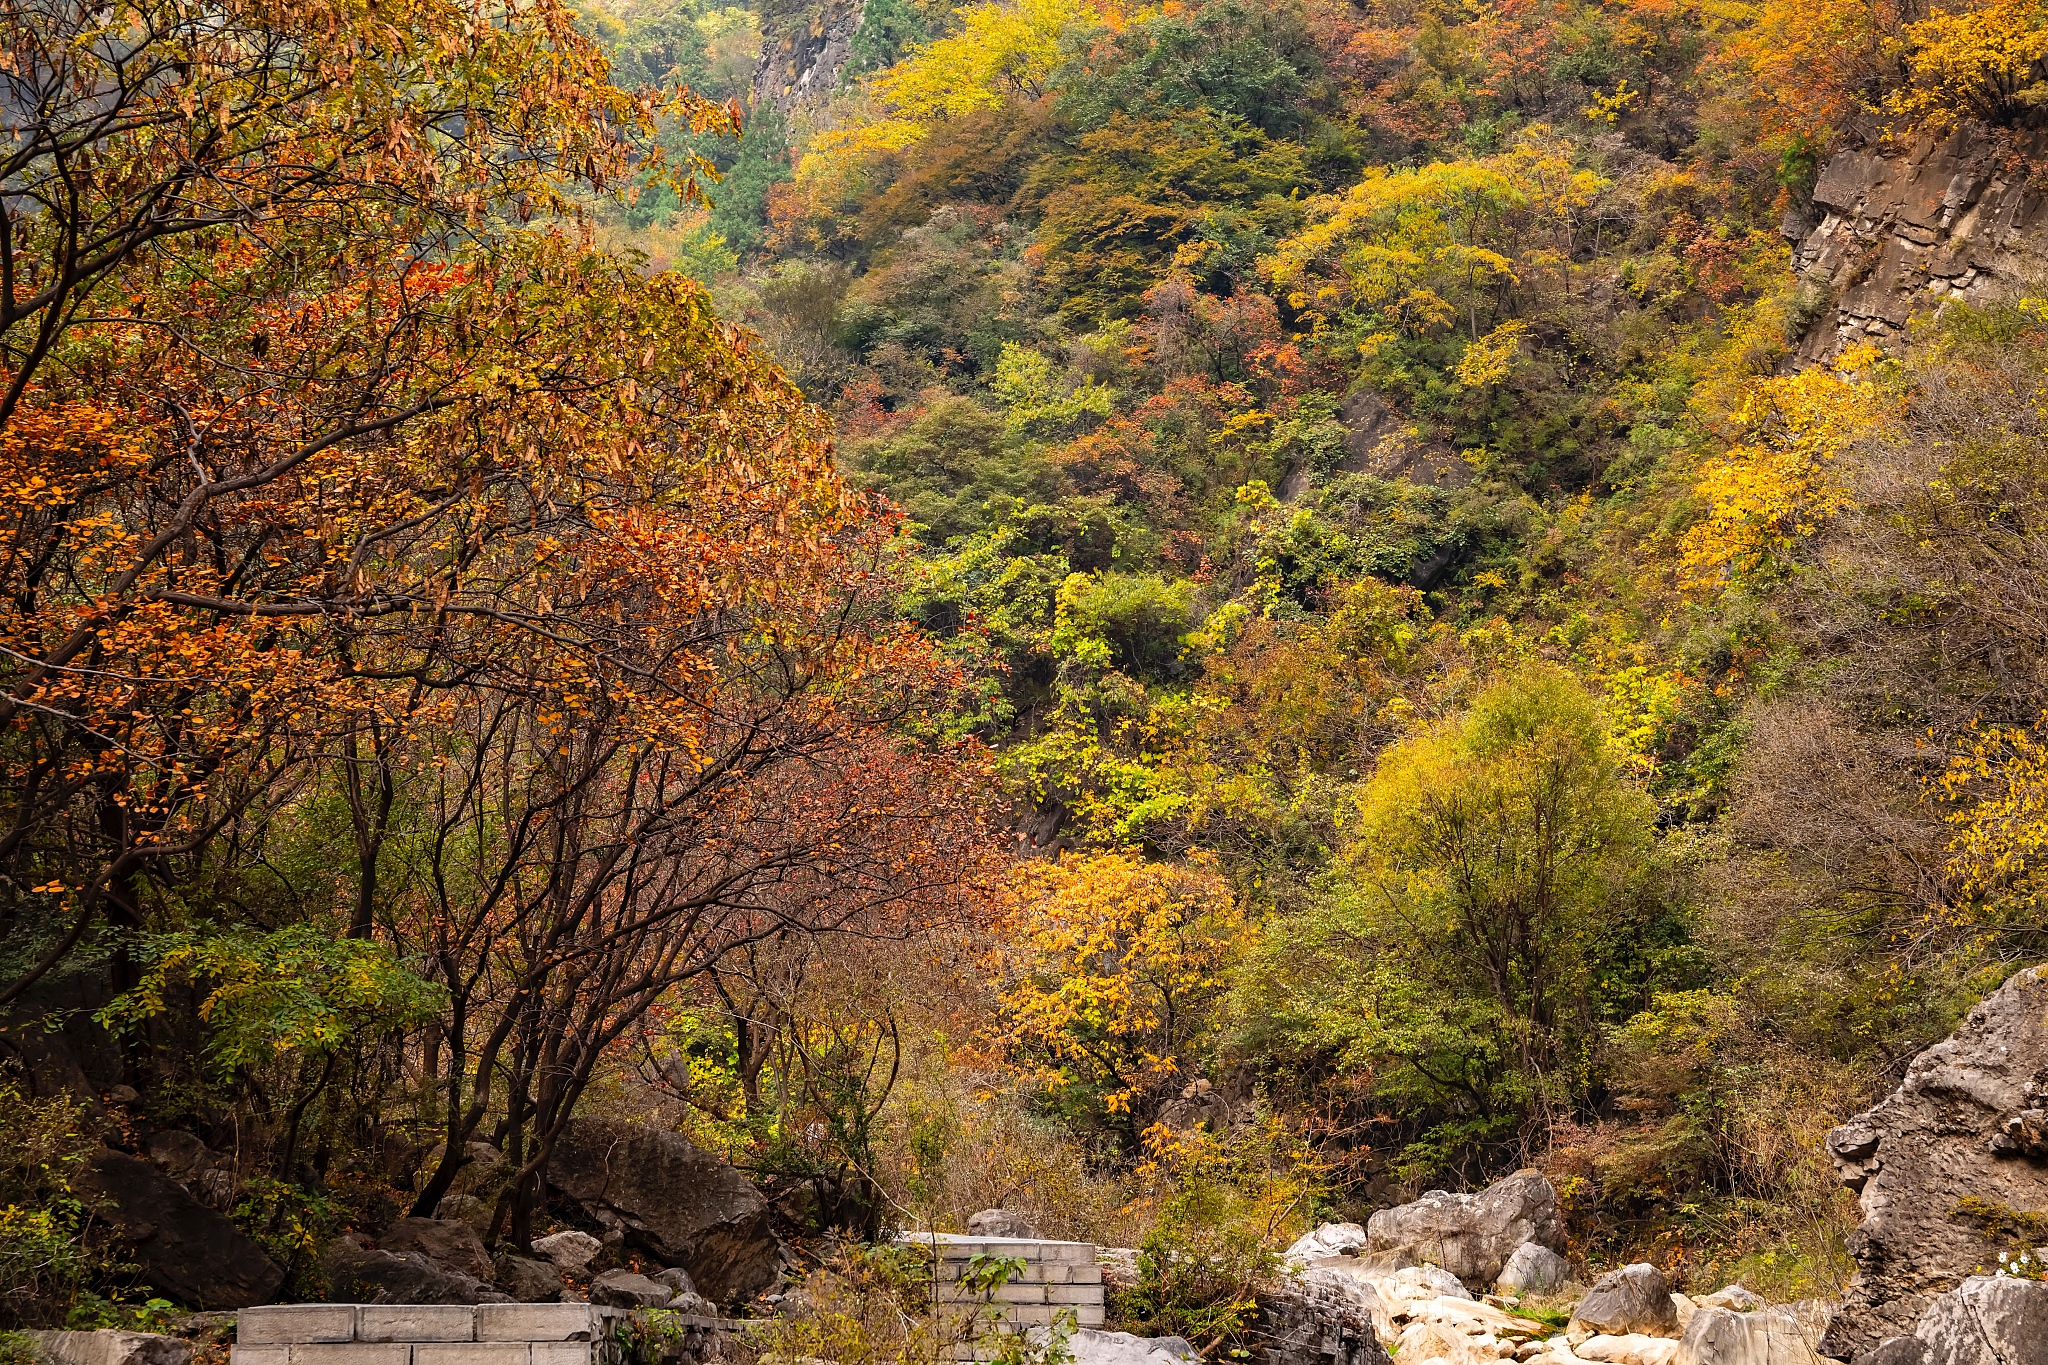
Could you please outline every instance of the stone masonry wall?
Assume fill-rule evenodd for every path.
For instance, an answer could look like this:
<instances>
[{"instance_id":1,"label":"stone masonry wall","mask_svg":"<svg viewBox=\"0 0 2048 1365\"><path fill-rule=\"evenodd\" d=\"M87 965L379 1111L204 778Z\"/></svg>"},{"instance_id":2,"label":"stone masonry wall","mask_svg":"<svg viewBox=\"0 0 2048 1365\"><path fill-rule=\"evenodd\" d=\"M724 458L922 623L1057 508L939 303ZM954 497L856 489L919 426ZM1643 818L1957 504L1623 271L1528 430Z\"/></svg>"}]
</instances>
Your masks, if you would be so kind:
<instances>
[{"instance_id":1,"label":"stone masonry wall","mask_svg":"<svg viewBox=\"0 0 2048 1365\"><path fill-rule=\"evenodd\" d=\"M903 1238L906 1243L930 1247L935 1257L936 1296L942 1306L951 1305L963 1312L991 1306L1000 1312L1002 1329L1021 1330L1051 1325L1057 1316L1068 1315L1076 1329L1101 1329L1105 1322L1103 1271L1096 1259L1096 1247L1091 1243L977 1237L954 1234L916 1234ZM960 1281L977 1255L993 1258L1022 1258L1025 1267L1023 1273L984 1296L965 1289Z\"/></svg>"},{"instance_id":2,"label":"stone masonry wall","mask_svg":"<svg viewBox=\"0 0 2048 1365\"><path fill-rule=\"evenodd\" d=\"M347 1304L270 1305L241 1310L230 1365L615 1365L617 1354L611 1330L625 1314L620 1310L585 1304L537 1304L507 1303L474 1306ZM706 1318L701 1325L708 1331L718 1324Z\"/></svg>"}]
</instances>

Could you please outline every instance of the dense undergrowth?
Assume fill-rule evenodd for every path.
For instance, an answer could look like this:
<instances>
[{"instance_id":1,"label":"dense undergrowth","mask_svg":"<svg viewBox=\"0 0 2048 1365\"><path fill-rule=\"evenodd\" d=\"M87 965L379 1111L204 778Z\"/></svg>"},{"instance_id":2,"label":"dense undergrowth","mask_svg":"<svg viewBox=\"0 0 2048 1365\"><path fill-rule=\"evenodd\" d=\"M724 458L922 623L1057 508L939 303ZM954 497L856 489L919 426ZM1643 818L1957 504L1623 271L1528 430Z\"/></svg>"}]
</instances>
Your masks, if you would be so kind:
<instances>
[{"instance_id":1,"label":"dense undergrowth","mask_svg":"<svg viewBox=\"0 0 2048 1365\"><path fill-rule=\"evenodd\" d=\"M1003 1205L1050 1234L1139 1249L1122 1320L1226 1350L1274 1250L1309 1225L1536 1164L1558 1185L1582 1269L1640 1257L1787 1298L1840 1285L1852 1212L1818 1141L2042 944L2035 858L2048 833L2042 435L2048 304L1950 307L1894 347L1791 373L1793 343L1830 303L1790 277L1787 238L1829 153L1982 121L2008 156L2036 117L2045 12L1533 0L1484 5L869 1L836 86L787 106L751 96L756 51L838 13L651 4L505 20L461 115L503 142L438 142L451 116L421 94L413 142L330 148L357 195L410 167L370 227L319 184L194 223L190 257L147 236L77 289L123 290L128 313L10 312L8 373L40 372L0 413L0 458L26 512L9 545L5 1002L11 1067L0 1130L0 1314L17 1322L152 1322L159 1308L67 1177L94 1147L185 1128L224 1155L218 1203L312 1294L326 1241L412 1212L467 1217L503 1246L553 1225L543 1168L566 1117L599 1110L673 1125L753 1173L817 1268L785 1353L902 1360L899 1274L859 1243ZM601 78L688 85L743 110L629 99ZM323 422L344 426L301 475L267 461ZM139 143L104 188L128 194L155 153ZM405 21L426 45L456 19L426 6Z\"/></svg>"}]
</instances>

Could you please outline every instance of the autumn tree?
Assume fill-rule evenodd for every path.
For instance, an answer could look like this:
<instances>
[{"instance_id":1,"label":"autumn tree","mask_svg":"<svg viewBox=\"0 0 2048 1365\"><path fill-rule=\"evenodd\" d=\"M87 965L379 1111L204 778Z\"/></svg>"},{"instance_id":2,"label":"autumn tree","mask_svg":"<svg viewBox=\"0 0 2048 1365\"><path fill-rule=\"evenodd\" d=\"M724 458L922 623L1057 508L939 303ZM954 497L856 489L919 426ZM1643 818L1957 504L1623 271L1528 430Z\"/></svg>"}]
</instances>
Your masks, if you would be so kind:
<instances>
[{"instance_id":1,"label":"autumn tree","mask_svg":"<svg viewBox=\"0 0 2048 1365\"><path fill-rule=\"evenodd\" d=\"M1074 855L1020 870L1015 906L1002 926L993 962L1001 996L1000 1045L1043 1084L1048 1101L1079 1127L1107 1130L1127 1155L1139 1151L1138 1140L1169 1096L1201 1077L1204 1050L1213 1039L1227 972L1242 950L1245 923L1229 889L1209 867L1148 862L1133 852Z\"/></svg>"},{"instance_id":2,"label":"autumn tree","mask_svg":"<svg viewBox=\"0 0 2048 1365\"><path fill-rule=\"evenodd\" d=\"M1585 1060L1599 1009L1631 1013L1618 979L1656 971L1655 944L1683 941L1670 904L1642 880L1650 866L1651 808L1622 775L1591 700L1572 677L1544 669L1488 688L1469 709L1389 749L1358 793L1342 867L1321 904L1274 921L1239 997L1244 1044L1273 1059L1324 1056L1341 1073L1360 1074L1379 1099L1423 1118L1403 1159L1416 1174L1469 1161L1497 1143L1515 1142L1532 1115L1567 1113L1588 1093Z\"/></svg>"},{"instance_id":3,"label":"autumn tree","mask_svg":"<svg viewBox=\"0 0 2048 1365\"><path fill-rule=\"evenodd\" d=\"M171 962L217 996L234 955L150 947L219 891L228 917L281 915L389 946L445 993L448 1012L414 1037L450 1153L416 1194L431 1214L482 1126L516 1168L496 1226L524 1243L549 1149L601 1059L651 1003L737 946L777 933L906 933L938 918L972 871L980 830L958 749L897 733L907 708L944 712L952 674L890 617L889 525L836 475L821 416L686 277L654 275L592 248L571 217L575 200L661 171L650 137L658 114L729 128L732 115L690 94L622 93L565 11L546 3L497 10L425 3L388 13L238 5L202 21L172 8L126 7L103 27L65 9L9 11L16 107L35 111L13 153L0 342L11 392L0 404L0 472L17 511L6 527L0 755L6 764L7 923L35 952L0 997L24 993L99 925L115 933L115 988L150 1027L147 962ZM296 881L264 857L318 811L340 807L353 859Z\"/></svg>"}]
</instances>

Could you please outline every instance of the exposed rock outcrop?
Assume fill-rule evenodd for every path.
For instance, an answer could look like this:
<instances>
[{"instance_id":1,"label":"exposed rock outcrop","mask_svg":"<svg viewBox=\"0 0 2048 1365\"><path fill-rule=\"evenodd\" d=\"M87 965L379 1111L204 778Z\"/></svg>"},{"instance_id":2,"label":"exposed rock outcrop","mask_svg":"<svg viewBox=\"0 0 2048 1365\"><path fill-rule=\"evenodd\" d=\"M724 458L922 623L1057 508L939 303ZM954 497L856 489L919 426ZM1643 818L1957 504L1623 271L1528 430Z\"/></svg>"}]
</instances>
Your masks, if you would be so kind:
<instances>
[{"instance_id":1,"label":"exposed rock outcrop","mask_svg":"<svg viewBox=\"0 0 2048 1365\"><path fill-rule=\"evenodd\" d=\"M576 1119L567 1124L548 1167L550 1183L600 1225L621 1230L626 1240L663 1264L683 1267L705 1297L723 1306L743 1302L774 1285L784 1262L783 1249L773 1233L768 1202L741 1174L677 1134L645 1126L601 1120Z\"/></svg>"},{"instance_id":2,"label":"exposed rock outcrop","mask_svg":"<svg viewBox=\"0 0 2048 1365\"><path fill-rule=\"evenodd\" d=\"M1261 1297L1259 1314L1252 1335L1254 1359L1261 1365L1392 1365L1381 1333L1392 1334L1392 1320L1374 1286L1365 1279L1333 1269L1311 1269L1285 1279L1277 1292Z\"/></svg>"},{"instance_id":3,"label":"exposed rock outcrop","mask_svg":"<svg viewBox=\"0 0 2048 1365\"><path fill-rule=\"evenodd\" d=\"M140 1278L163 1296L200 1309L230 1309L271 1301L282 1284L284 1273L255 1242L240 1232L221 1212L199 1201L191 1192L144 1160L104 1149L88 1160L73 1179L73 1189L112 1229L139 1267Z\"/></svg>"},{"instance_id":4,"label":"exposed rock outcrop","mask_svg":"<svg viewBox=\"0 0 2048 1365\"><path fill-rule=\"evenodd\" d=\"M29 1331L24 1334L34 1342L39 1359L49 1365L188 1365L193 1350L188 1343L169 1336L106 1329L90 1331Z\"/></svg>"},{"instance_id":5,"label":"exposed rock outcrop","mask_svg":"<svg viewBox=\"0 0 2048 1365\"><path fill-rule=\"evenodd\" d=\"M1796 238L1795 271L1826 305L1807 333L1792 364L1801 366L1832 358L1848 345L1897 333L1915 313L1928 313L1950 298L1982 302L2011 293L2022 281L2048 274L2048 240L2040 230L2048 220L2048 195L2030 185L2025 170L1980 131L1967 127L1942 140L1924 136L1898 151L1852 150L1837 154L1823 170L1812 196L1821 221L1811 227L1788 219L1788 235Z\"/></svg>"},{"instance_id":6,"label":"exposed rock outcrop","mask_svg":"<svg viewBox=\"0 0 2048 1365\"><path fill-rule=\"evenodd\" d=\"M1847 1187L1859 1191L1863 1220L1848 1241L1858 1269L1821 1346L1821 1355L1856 1359L1888 1338L1910 1336L1934 1300L1992 1261L2004 1244L1990 1236L1970 1209L1993 1215L2048 1212L2048 1162L2011 1141L2008 1129L2048 1106L2048 981L2039 968L2020 973L1974 1008L1949 1039L1919 1054L1890 1098L1828 1134L1827 1146Z\"/></svg>"},{"instance_id":7,"label":"exposed rock outcrop","mask_svg":"<svg viewBox=\"0 0 2048 1365\"><path fill-rule=\"evenodd\" d=\"M1597 1336L1643 1335L1657 1337L1676 1337L1680 1329L1670 1281L1658 1267L1648 1263L1635 1263L1601 1277L1578 1305L1566 1330L1566 1337L1575 1344Z\"/></svg>"},{"instance_id":8,"label":"exposed rock outcrop","mask_svg":"<svg viewBox=\"0 0 2048 1365\"><path fill-rule=\"evenodd\" d=\"M460 1305L511 1301L511 1296L494 1289L489 1283L439 1263L415 1251L395 1251L371 1247L355 1236L345 1233L331 1244L322 1261L330 1301L383 1304Z\"/></svg>"},{"instance_id":9,"label":"exposed rock outcrop","mask_svg":"<svg viewBox=\"0 0 2048 1365\"><path fill-rule=\"evenodd\" d=\"M1859 1358L1858 1365L2048 1365L2048 1283L2002 1277L1976 1276L1930 1301L1913 1334L1890 1339Z\"/></svg>"},{"instance_id":10,"label":"exposed rock outcrop","mask_svg":"<svg viewBox=\"0 0 2048 1365\"><path fill-rule=\"evenodd\" d=\"M1782 1310L1764 1309L1744 1313L1730 1308L1705 1306L1703 1300L1684 1328L1673 1365L1822 1365L1807 1331L1795 1316Z\"/></svg>"},{"instance_id":11,"label":"exposed rock outcrop","mask_svg":"<svg viewBox=\"0 0 2048 1365\"><path fill-rule=\"evenodd\" d=\"M1490 1289L1518 1248L1531 1241L1554 1251L1562 1248L1563 1227L1555 1192L1549 1181L1534 1170L1522 1170L1473 1196L1432 1190L1417 1201L1373 1214L1367 1225L1366 1253L1407 1252L1416 1260L1442 1266L1469 1287Z\"/></svg>"},{"instance_id":12,"label":"exposed rock outcrop","mask_svg":"<svg viewBox=\"0 0 2048 1365\"><path fill-rule=\"evenodd\" d=\"M224 1213L231 1211L238 1197L240 1184L231 1161L210 1149L195 1134L177 1130L168 1130L152 1135L147 1144L148 1159L158 1168L208 1206Z\"/></svg>"},{"instance_id":13,"label":"exposed rock outcrop","mask_svg":"<svg viewBox=\"0 0 2048 1365\"><path fill-rule=\"evenodd\" d=\"M852 53L852 42L864 17L864 0L836 0L822 5L770 4L763 11L764 43L752 84L756 107L772 107L785 118L822 107L836 86Z\"/></svg>"}]
</instances>

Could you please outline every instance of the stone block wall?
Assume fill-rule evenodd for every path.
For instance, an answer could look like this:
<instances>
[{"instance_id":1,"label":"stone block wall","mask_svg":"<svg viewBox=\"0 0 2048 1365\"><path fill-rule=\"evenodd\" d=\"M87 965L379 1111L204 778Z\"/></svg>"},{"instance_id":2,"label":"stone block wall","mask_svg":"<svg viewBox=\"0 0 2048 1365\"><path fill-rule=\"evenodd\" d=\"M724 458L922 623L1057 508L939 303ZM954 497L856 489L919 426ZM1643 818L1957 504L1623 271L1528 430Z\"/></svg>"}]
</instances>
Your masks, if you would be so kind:
<instances>
[{"instance_id":1,"label":"stone block wall","mask_svg":"<svg viewBox=\"0 0 2048 1365\"><path fill-rule=\"evenodd\" d=\"M269 1305L239 1312L231 1365L619 1365L613 1330L625 1316L624 1311L587 1304L536 1304L506 1303L473 1306L354 1304Z\"/></svg>"},{"instance_id":2,"label":"stone block wall","mask_svg":"<svg viewBox=\"0 0 2048 1365\"><path fill-rule=\"evenodd\" d=\"M1049 1325L1063 1316L1076 1328L1101 1329L1106 1321L1103 1276L1094 1244L1033 1239L994 1238L951 1234L917 1234L905 1237L904 1242L930 1248L935 1258L935 1291L939 1304L963 1314L994 1308L1000 1315L998 1330L1022 1330ZM1025 1265L1021 1274L985 1294L968 1289L962 1282L976 1256L1021 1259Z\"/></svg>"}]
</instances>

